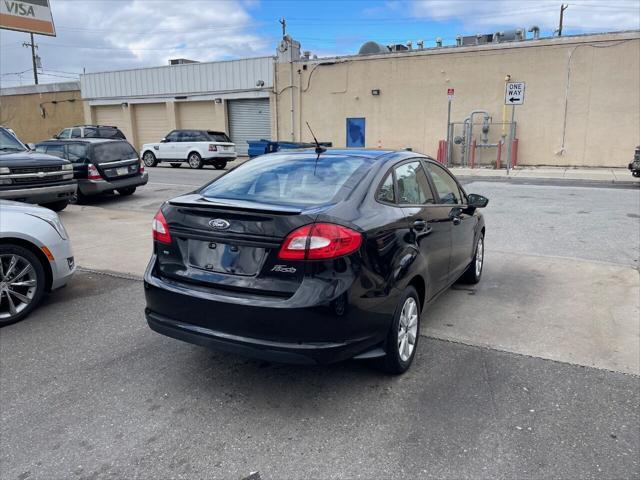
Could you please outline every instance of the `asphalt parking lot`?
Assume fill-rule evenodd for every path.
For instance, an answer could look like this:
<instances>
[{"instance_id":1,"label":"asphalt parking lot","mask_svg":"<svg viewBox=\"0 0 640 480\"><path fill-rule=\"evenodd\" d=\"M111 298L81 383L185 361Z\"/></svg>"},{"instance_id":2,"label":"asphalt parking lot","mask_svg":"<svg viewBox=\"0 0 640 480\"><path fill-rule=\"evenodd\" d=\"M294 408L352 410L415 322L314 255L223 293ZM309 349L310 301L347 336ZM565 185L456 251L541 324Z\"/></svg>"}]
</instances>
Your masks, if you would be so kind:
<instances>
[{"instance_id":1,"label":"asphalt parking lot","mask_svg":"<svg viewBox=\"0 0 640 480\"><path fill-rule=\"evenodd\" d=\"M242 478L257 470L263 478L634 478L640 477L640 352L638 327L639 301L640 190L561 185L513 185L497 182L467 182L467 190L489 196L486 273L476 288L454 287L425 313L418 357L410 372L400 378L382 375L365 363L355 361L324 367L297 367L260 362L217 353L157 335L145 326L140 277L150 251L150 219L164 199L190 190L221 174L218 170L150 169L150 184L128 199L106 198L60 214L73 239L79 265L85 267L68 287L52 296L26 320L0 331L0 478Z\"/></svg>"}]
</instances>

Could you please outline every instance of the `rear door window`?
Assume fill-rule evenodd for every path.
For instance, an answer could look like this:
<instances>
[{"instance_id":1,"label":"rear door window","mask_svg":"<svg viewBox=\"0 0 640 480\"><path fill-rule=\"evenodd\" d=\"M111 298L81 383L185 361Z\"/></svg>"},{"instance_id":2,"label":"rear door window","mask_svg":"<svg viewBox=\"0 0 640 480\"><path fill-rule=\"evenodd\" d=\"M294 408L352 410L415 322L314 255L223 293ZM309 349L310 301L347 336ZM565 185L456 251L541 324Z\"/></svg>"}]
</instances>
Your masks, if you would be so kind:
<instances>
[{"instance_id":1,"label":"rear door window","mask_svg":"<svg viewBox=\"0 0 640 480\"><path fill-rule=\"evenodd\" d=\"M87 145L83 143L71 143L67 145L67 159L73 163L82 163L86 159L87 155Z\"/></svg>"},{"instance_id":2,"label":"rear door window","mask_svg":"<svg viewBox=\"0 0 640 480\"><path fill-rule=\"evenodd\" d=\"M345 194L356 186L370 167L372 160L364 157L343 157L328 155L320 156L316 163L316 155L290 154L259 158L254 159L241 165L203 188L200 192L204 197L214 199L232 199L289 206L300 206L322 205L332 202L337 196Z\"/></svg>"},{"instance_id":3,"label":"rear door window","mask_svg":"<svg viewBox=\"0 0 640 480\"><path fill-rule=\"evenodd\" d=\"M426 175L419 161L412 161L396 167L396 180L398 188L398 195L399 203L404 204L413 205L434 204L434 199Z\"/></svg>"},{"instance_id":4,"label":"rear door window","mask_svg":"<svg viewBox=\"0 0 640 480\"><path fill-rule=\"evenodd\" d=\"M103 143L94 144L92 159L95 163L102 163L121 160L133 159L137 158L137 153L133 147L128 142L120 141L106 141Z\"/></svg>"}]
</instances>

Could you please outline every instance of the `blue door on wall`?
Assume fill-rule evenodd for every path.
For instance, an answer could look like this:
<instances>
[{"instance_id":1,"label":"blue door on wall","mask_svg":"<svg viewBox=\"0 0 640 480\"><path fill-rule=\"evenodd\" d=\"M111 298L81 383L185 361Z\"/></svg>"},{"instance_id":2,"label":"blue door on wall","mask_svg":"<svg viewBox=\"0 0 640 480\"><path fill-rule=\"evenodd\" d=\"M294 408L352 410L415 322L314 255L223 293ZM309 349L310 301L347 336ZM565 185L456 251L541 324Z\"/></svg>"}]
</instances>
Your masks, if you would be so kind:
<instances>
[{"instance_id":1,"label":"blue door on wall","mask_svg":"<svg viewBox=\"0 0 640 480\"><path fill-rule=\"evenodd\" d=\"M365 147L365 118L347 118L346 125L346 147Z\"/></svg>"}]
</instances>

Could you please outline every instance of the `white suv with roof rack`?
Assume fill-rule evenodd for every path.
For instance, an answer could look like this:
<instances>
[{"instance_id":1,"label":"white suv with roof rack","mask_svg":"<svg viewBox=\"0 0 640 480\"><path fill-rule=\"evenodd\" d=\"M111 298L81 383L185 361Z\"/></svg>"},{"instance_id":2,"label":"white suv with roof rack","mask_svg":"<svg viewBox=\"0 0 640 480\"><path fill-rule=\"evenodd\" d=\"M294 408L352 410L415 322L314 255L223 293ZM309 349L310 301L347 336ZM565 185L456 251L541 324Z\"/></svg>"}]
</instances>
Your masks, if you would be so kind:
<instances>
[{"instance_id":1,"label":"white suv with roof rack","mask_svg":"<svg viewBox=\"0 0 640 480\"><path fill-rule=\"evenodd\" d=\"M145 166L154 167L161 162L168 162L173 167L180 167L184 161L192 168L201 168L206 164L211 164L217 169L224 169L228 161L236 160L237 156L235 146L224 132L208 130L173 130L158 143L144 144L140 150Z\"/></svg>"}]
</instances>

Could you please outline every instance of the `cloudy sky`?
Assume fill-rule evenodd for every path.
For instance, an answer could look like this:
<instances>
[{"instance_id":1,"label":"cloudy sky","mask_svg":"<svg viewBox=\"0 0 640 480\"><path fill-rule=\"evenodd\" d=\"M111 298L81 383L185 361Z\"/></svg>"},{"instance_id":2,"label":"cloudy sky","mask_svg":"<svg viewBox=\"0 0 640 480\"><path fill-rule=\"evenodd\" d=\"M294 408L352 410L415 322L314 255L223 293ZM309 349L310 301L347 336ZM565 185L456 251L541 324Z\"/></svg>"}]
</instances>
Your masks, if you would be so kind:
<instances>
[{"instance_id":1,"label":"cloudy sky","mask_svg":"<svg viewBox=\"0 0 640 480\"><path fill-rule=\"evenodd\" d=\"M426 46L433 45L437 36L447 44L454 43L456 34L464 35L539 25L542 36L550 36L557 27L560 2L555 0L427 0L361 1L201 0L50 0L58 37L36 36L43 67L41 81L50 82L76 78L79 73L162 65L170 58L182 57L203 61L272 54L281 33L279 19L286 16L288 33L302 42L303 50L310 50L320 56L355 53L364 41L371 40L388 43L424 40ZM565 12L564 34L635 29L640 29L640 0L564 0L570 6ZM27 34L0 30L0 87L33 83L30 52L21 44L29 39Z\"/></svg>"}]
</instances>

